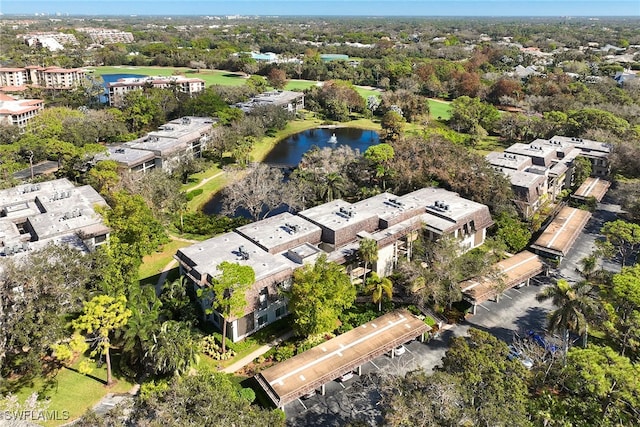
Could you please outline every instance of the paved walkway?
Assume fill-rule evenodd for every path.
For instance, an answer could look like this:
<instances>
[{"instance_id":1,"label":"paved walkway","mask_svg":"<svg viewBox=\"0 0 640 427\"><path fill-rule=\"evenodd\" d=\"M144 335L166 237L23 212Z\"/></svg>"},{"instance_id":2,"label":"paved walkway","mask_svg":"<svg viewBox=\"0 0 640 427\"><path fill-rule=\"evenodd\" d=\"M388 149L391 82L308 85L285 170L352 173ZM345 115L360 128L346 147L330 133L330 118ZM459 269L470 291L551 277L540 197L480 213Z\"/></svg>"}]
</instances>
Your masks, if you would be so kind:
<instances>
[{"instance_id":1,"label":"paved walkway","mask_svg":"<svg viewBox=\"0 0 640 427\"><path fill-rule=\"evenodd\" d=\"M202 179L197 185L189 189L188 191L192 191L203 186L208 182L213 179L217 178L217 177L222 175L226 172L222 171L215 174L210 177Z\"/></svg>"},{"instance_id":2,"label":"paved walkway","mask_svg":"<svg viewBox=\"0 0 640 427\"><path fill-rule=\"evenodd\" d=\"M267 344L259 348L253 352L234 363L228 367L222 370L222 372L229 373L233 373L239 370L245 366L249 364L256 358L262 355L283 341L288 339L293 336L293 331L289 331L276 338Z\"/></svg>"}]
</instances>

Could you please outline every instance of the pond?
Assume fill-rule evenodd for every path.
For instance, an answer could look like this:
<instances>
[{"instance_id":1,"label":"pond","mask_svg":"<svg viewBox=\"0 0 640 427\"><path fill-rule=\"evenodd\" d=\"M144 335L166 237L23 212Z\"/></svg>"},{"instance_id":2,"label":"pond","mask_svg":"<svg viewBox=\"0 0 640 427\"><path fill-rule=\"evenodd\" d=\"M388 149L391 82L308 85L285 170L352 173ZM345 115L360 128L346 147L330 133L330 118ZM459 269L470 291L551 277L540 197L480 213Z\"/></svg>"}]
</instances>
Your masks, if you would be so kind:
<instances>
[{"instance_id":1,"label":"pond","mask_svg":"<svg viewBox=\"0 0 640 427\"><path fill-rule=\"evenodd\" d=\"M104 103L108 103L108 95L107 84L110 83L115 82L120 79L125 78L139 78L146 77L145 75L137 74L126 74L104 74L101 76L104 82L103 84L104 88L104 93L100 97L100 102Z\"/></svg>"},{"instance_id":2,"label":"pond","mask_svg":"<svg viewBox=\"0 0 640 427\"><path fill-rule=\"evenodd\" d=\"M289 136L278 143L269 153L266 157L263 162L270 165L288 167L294 167L299 164L303 156L312 146L336 148L342 145L347 145L353 149L358 150L362 153L370 146L379 143L379 136L376 131L353 128L314 128Z\"/></svg>"},{"instance_id":3,"label":"pond","mask_svg":"<svg viewBox=\"0 0 640 427\"><path fill-rule=\"evenodd\" d=\"M306 152L313 146L321 148L327 147L334 148L344 145L348 146L363 153L368 147L379 143L379 136L377 131L352 128L314 128L292 135L278 142L265 158L263 163L273 166L285 168L292 168L297 166ZM221 191L203 206L203 212L210 214L218 214L221 210ZM242 215L242 212L237 212Z\"/></svg>"}]
</instances>

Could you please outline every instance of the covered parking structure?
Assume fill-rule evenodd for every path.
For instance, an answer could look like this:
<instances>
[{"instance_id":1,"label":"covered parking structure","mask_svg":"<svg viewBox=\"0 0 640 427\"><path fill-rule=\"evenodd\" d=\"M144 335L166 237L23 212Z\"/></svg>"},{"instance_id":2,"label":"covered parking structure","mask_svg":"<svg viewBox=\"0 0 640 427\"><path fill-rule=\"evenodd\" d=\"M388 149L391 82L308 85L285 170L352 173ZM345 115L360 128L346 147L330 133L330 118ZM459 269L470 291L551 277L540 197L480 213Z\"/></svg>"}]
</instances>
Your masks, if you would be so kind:
<instances>
[{"instance_id":1,"label":"covered parking structure","mask_svg":"<svg viewBox=\"0 0 640 427\"><path fill-rule=\"evenodd\" d=\"M560 262L567 254L587 223L591 216L591 212L566 206L565 205L536 241L530 247L532 251L542 256L556 260Z\"/></svg>"},{"instance_id":2,"label":"covered parking structure","mask_svg":"<svg viewBox=\"0 0 640 427\"><path fill-rule=\"evenodd\" d=\"M417 337L424 338L424 334L431 329L424 321L405 310L397 310L386 314L267 369L257 374L255 378L274 404L279 408L319 388L324 395L324 385L342 375L360 368L363 364L376 358Z\"/></svg>"},{"instance_id":3,"label":"covered parking structure","mask_svg":"<svg viewBox=\"0 0 640 427\"><path fill-rule=\"evenodd\" d=\"M575 192L572 196L574 199L581 200L585 200L590 197L593 197L598 203L602 200L609 188L611 184L611 182L605 179L596 177L588 177L582 184Z\"/></svg>"},{"instance_id":4,"label":"covered parking structure","mask_svg":"<svg viewBox=\"0 0 640 427\"><path fill-rule=\"evenodd\" d=\"M494 299L498 300L500 293L506 290L522 284L528 285L531 278L536 276L546 271L546 265L541 257L529 251L525 250L511 257L496 263L493 267L494 274L483 276L465 281L460 284L464 299L473 305L473 314L475 314L477 306L490 299Z\"/></svg>"}]
</instances>

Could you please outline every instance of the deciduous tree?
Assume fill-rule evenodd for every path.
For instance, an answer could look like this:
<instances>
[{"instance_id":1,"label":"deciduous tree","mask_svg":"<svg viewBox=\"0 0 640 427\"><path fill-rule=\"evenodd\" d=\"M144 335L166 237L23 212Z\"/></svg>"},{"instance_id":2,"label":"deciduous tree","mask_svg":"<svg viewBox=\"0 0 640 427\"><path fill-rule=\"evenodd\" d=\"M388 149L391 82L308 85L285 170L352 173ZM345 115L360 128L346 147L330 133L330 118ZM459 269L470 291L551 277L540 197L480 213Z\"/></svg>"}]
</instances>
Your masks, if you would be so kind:
<instances>
[{"instance_id":1,"label":"deciduous tree","mask_svg":"<svg viewBox=\"0 0 640 427\"><path fill-rule=\"evenodd\" d=\"M331 262L327 262L326 255L321 255L314 265L308 265L295 271L292 287L288 294L289 298L289 310L292 314L294 330L298 336L305 336L333 331L338 325L338 316L340 312L350 307L355 299L356 291L343 267Z\"/></svg>"},{"instance_id":2,"label":"deciduous tree","mask_svg":"<svg viewBox=\"0 0 640 427\"><path fill-rule=\"evenodd\" d=\"M99 295L87 302L84 306L82 314L72 322L73 327L78 331L87 333L87 337L94 347L93 356L105 356L107 371L107 386L111 385L113 381L110 355L111 341L114 332L124 327L131 316L131 312L126 306L126 297L122 295L116 298L106 295Z\"/></svg>"}]
</instances>

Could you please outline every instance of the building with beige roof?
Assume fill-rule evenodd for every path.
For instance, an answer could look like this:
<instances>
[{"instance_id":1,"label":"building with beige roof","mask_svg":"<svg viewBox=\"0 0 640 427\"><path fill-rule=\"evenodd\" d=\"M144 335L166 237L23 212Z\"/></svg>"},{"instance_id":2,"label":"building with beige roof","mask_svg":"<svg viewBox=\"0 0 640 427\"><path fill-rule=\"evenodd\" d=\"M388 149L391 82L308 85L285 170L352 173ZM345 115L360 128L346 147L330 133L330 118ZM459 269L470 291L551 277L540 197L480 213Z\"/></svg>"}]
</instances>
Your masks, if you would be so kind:
<instances>
[{"instance_id":1,"label":"building with beige roof","mask_svg":"<svg viewBox=\"0 0 640 427\"><path fill-rule=\"evenodd\" d=\"M234 231L179 250L176 257L180 264L181 273L197 288L207 288L218 272L216 266L225 261L252 266L256 274L256 281L246 295L247 307L242 317L229 319L227 333L232 340L239 340L287 314L286 301L277 290L289 286L296 269L313 262L324 253L329 261L347 265L347 271L355 282L366 272L356 258L361 239L372 239L377 243L378 260L368 267L382 276L390 275L400 259L411 257L412 245L420 232L433 239L446 235L457 239L463 252L484 243L487 227L493 224L487 206L462 198L456 193L437 188L425 188L400 196L383 193L355 203L336 200L294 214L284 213L240 227ZM209 319L222 328L220 314L212 314ZM204 308L210 308L211 300L205 298L202 302Z\"/></svg>"},{"instance_id":2,"label":"building with beige roof","mask_svg":"<svg viewBox=\"0 0 640 427\"><path fill-rule=\"evenodd\" d=\"M207 117L186 116L164 124L157 129L140 138L120 144L108 145L106 153L100 153L95 156L96 161L112 160L118 163L122 168L136 172L144 172L156 168L172 171L183 158L198 158L207 147L215 130L214 126L217 120Z\"/></svg>"},{"instance_id":3,"label":"building with beige roof","mask_svg":"<svg viewBox=\"0 0 640 427\"><path fill-rule=\"evenodd\" d=\"M122 78L115 82L107 83L107 89L108 93L109 105L113 106L117 106L121 104L124 97L128 92L135 90L141 90L147 86L165 89L174 87L180 92L192 95L199 93L205 89L205 81L198 78L188 78L184 76L149 76L143 77Z\"/></svg>"},{"instance_id":4,"label":"building with beige roof","mask_svg":"<svg viewBox=\"0 0 640 427\"><path fill-rule=\"evenodd\" d=\"M76 187L66 178L34 184L25 184L0 191L0 250L4 256L10 256L45 246L49 243L67 243L84 250L91 250L98 246L107 242L110 230L105 226L101 217L94 209L98 206L107 206L103 198L90 186Z\"/></svg>"}]
</instances>

